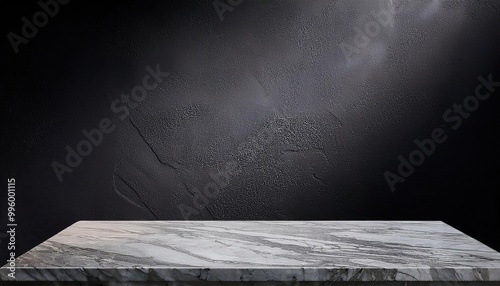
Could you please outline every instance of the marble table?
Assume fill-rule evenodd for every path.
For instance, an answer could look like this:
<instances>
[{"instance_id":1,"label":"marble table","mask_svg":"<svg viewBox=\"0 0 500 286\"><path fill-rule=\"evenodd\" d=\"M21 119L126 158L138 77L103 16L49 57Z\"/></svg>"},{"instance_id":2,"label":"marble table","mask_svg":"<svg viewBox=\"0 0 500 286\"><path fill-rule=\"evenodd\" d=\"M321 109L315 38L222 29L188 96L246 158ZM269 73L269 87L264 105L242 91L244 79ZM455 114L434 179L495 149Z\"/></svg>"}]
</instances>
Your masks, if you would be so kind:
<instances>
[{"instance_id":1,"label":"marble table","mask_svg":"<svg viewBox=\"0 0 500 286\"><path fill-rule=\"evenodd\" d=\"M6 265L0 269L0 286L21 283L25 285L40 285L56 281L58 285L214 285L252 284L263 285L500 285L500 254L494 250L442 222L436 221L79 221L17 258L14 281L6 275L10 272Z\"/></svg>"}]
</instances>

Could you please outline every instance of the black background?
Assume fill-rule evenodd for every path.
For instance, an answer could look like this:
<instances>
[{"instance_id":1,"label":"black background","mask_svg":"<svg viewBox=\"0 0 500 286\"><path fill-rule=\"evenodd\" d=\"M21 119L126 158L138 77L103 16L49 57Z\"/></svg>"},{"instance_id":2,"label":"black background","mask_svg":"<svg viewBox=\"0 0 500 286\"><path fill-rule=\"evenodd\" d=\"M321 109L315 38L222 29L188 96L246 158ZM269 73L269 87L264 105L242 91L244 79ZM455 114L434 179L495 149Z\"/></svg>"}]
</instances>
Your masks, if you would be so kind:
<instances>
[{"instance_id":1,"label":"black background","mask_svg":"<svg viewBox=\"0 0 500 286\"><path fill-rule=\"evenodd\" d=\"M210 1L73 1L60 7L59 13L15 54L6 36L10 31L20 35L22 16L29 18L40 8L36 2L11 1L2 3L1 24L0 96L4 118L1 139L2 160L1 231L6 234L7 178L16 178L17 256L32 248L77 220L181 220L180 203L193 207L194 192L212 181L208 173L236 160L242 169L199 214L189 219L241 220L441 220L495 249L500 250L498 90L454 132L442 119L443 112L473 93L480 75L500 81L500 7L496 1L431 1L399 2L392 27L384 27L350 63L346 60L339 45L343 42L353 45L354 27L362 27L373 19L369 12L388 8L390 1L244 1L220 19ZM449 138L403 183L396 184L396 192L391 192L382 174L386 171L397 172L399 154L405 157L416 148L412 141L429 137L435 127L444 127ZM60 183L52 169L52 161L64 162L66 145L75 147L84 137L80 131L96 128L101 118L110 118L117 127ZM123 122L110 109L110 103L142 82L147 66L157 66L169 74ZM254 145L251 140L264 129L272 131L272 143ZM6 241L2 238L0 254L7 259Z\"/></svg>"}]
</instances>

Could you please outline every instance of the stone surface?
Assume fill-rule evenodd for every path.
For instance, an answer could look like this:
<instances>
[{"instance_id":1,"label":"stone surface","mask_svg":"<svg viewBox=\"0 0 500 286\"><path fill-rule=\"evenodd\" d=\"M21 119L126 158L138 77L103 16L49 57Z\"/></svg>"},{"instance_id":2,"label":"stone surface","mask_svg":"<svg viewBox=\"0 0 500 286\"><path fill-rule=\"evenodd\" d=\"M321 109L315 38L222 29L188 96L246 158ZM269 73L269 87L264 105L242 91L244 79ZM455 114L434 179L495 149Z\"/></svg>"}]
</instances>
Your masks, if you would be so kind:
<instances>
[{"instance_id":1,"label":"stone surface","mask_svg":"<svg viewBox=\"0 0 500 286\"><path fill-rule=\"evenodd\" d=\"M220 282L248 281L255 282L277 281L284 282L323 282L342 281L355 282L452 281L461 282L500 281L500 253L495 251L442 222L434 221L104 221L81 221L72 225L18 258L16 264L16 281L88 281L119 282L127 281ZM8 281L8 270L5 265L1 270L1 280Z\"/></svg>"},{"instance_id":2,"label":"stone surface","mask_svg":"<svg viewBox=\"0 0 500 286\"><path fill-rule=\"evenodd\" d=\"M15 55L6 36L10 31L22 36L22 16L30 19L39 7L36 1L9 1L9 8L2 9L3 33L0 66L0 96L5 118L1 144L4 180L14 176L18 182L16 254L24 253L78 220L184 220L179 206L195 207L196 213L185 217L191 220L239 220L441 219L500 252L500 202L498 198L500 166L500 102L499 89L455 130L441 119L444 112L474 93L479 77L492 73L494 81L500 81L500 1L296 0L269 1L244 0L220 22L212 1L158 0L110 1L71 1ZM66 164L66 145L75 149L84 129L90 131L106 116L117 126L89 156L60 182L51 165L55 161ZM414 140L428 138L436 127L444 127L449 138L392 192L382 174L386 171L398 173L399 155L407 159L416 146ZM109 107L112 102L142 83L148 65L170 73L124 121ZM355 46L356 27L363 31L374 19L372 12L380 13L391 6L398 11L393 17L394 25L387 25L347 62L340 44ZM240 166L215 198L198 199L197 192L218 182L211 177L235 160ZM0 224L0 262L7 260L6 223ZM1 218L6 216L7 191L0 192ZM272 141L261 140L269 129Z\"/></svg>"}]
</instances>

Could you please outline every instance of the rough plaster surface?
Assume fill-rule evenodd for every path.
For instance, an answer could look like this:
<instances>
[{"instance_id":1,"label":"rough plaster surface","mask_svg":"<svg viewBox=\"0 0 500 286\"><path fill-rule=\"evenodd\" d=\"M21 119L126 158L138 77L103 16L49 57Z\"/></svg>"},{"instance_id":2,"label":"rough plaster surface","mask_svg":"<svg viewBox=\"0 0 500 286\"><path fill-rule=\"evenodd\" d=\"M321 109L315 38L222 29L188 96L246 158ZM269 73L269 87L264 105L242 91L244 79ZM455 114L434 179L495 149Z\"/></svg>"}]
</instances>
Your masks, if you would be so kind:
<instances>
[{"instance_id":1,"label":"rough plaster surface","mask_svg":"<svg viewBox=\"0 0 500 286\"><path fill-rule=\"evenodd\" d=\"M220 20L210 1L165 3L161 2L95 5L72 2L63 8L16 56L6 39L2 43L2 78L0 90L9 119L3 148L8 164L2 164L7 177L16 176L19 228L19 247L24 252L78 219L183 219L179 204L195 208L193 199L206 185L214 182L209 173L222 169L229 162L237 162L239 169L214 198L210 199L193 219L440 219L499 249L498 179L498 118L495 110L499 101L493 98L479 108L457 131L449 132L449 139L405 182L392 194L383 176L385 170L396 172L398 155L407 156L415 147L413 139L427 137L434 128L444 126L441 117L445 110L474 92L478 76L492 73L498 80L500 11L496 1L244 1ZM100 120L109 117L117 126L88 157L59 183L50 165L55 160L64 161L66 145L75 146L83 137L81 130L96 128ZM124 121L110 110L110 103L142 82L146 66L157 66L169 74ZM354 46L355 27L361 28L374 19L370 12L387 9L393 4L392 25L385 26L348 62L339 45L343 42ZM21 30L20 16L32 14L37 6L24 5L5 13L5 32ZM269 143L261 141L263 134L269 135Z\"/></svg>"}]
</instances>

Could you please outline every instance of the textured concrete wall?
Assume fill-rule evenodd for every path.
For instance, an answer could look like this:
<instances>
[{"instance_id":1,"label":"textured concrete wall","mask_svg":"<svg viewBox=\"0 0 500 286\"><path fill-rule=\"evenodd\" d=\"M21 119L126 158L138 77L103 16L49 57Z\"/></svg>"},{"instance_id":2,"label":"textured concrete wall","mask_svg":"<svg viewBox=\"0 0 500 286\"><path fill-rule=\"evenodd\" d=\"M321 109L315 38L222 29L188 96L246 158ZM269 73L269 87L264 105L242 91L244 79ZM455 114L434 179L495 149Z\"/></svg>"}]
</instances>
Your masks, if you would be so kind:
<instances>
[{"instance_id":1,"label":"textured concrete wall","mask_svg":"<svg viewBox=\"0 0 500 286\"><path fill-rule=\"evenodd\" d=\"M498 100L494 91L458 128L443 119L443 113L474 93L480 77L500 81L499 56L500 7L496 1L261 1L221 2L210 1L165 3L161 1L111 4L71 2L60 6L57 14L16 52L6 36L2 39L1 84L2 107L8 119L1 143L5 161L2 165L2 179L15 176L17 192L18 246L24 252L78 219L425 219L442 220L500 250L500 214L498 208ZM434 128L442 128L447 137L407 178L398 174L399 156L407 159L417 147L413 140L431 138ZM67 145L74 149L87 137L81 131L98 128L101 119L109 119L114 127L75 167L66 166ZM3 34L22 34L22 16L29 18L41 8L34 1L2 12ZM142 100L130 100L127 115L121 95L130 95L157 66L163 74L145 80L151 87ZM405 179L392 191L383 174L388 171ZM58 177L52 166L55 161L72 169ZM2 218L5 214L6 198L2 192Z\"/></svg>"}]
</instances>

